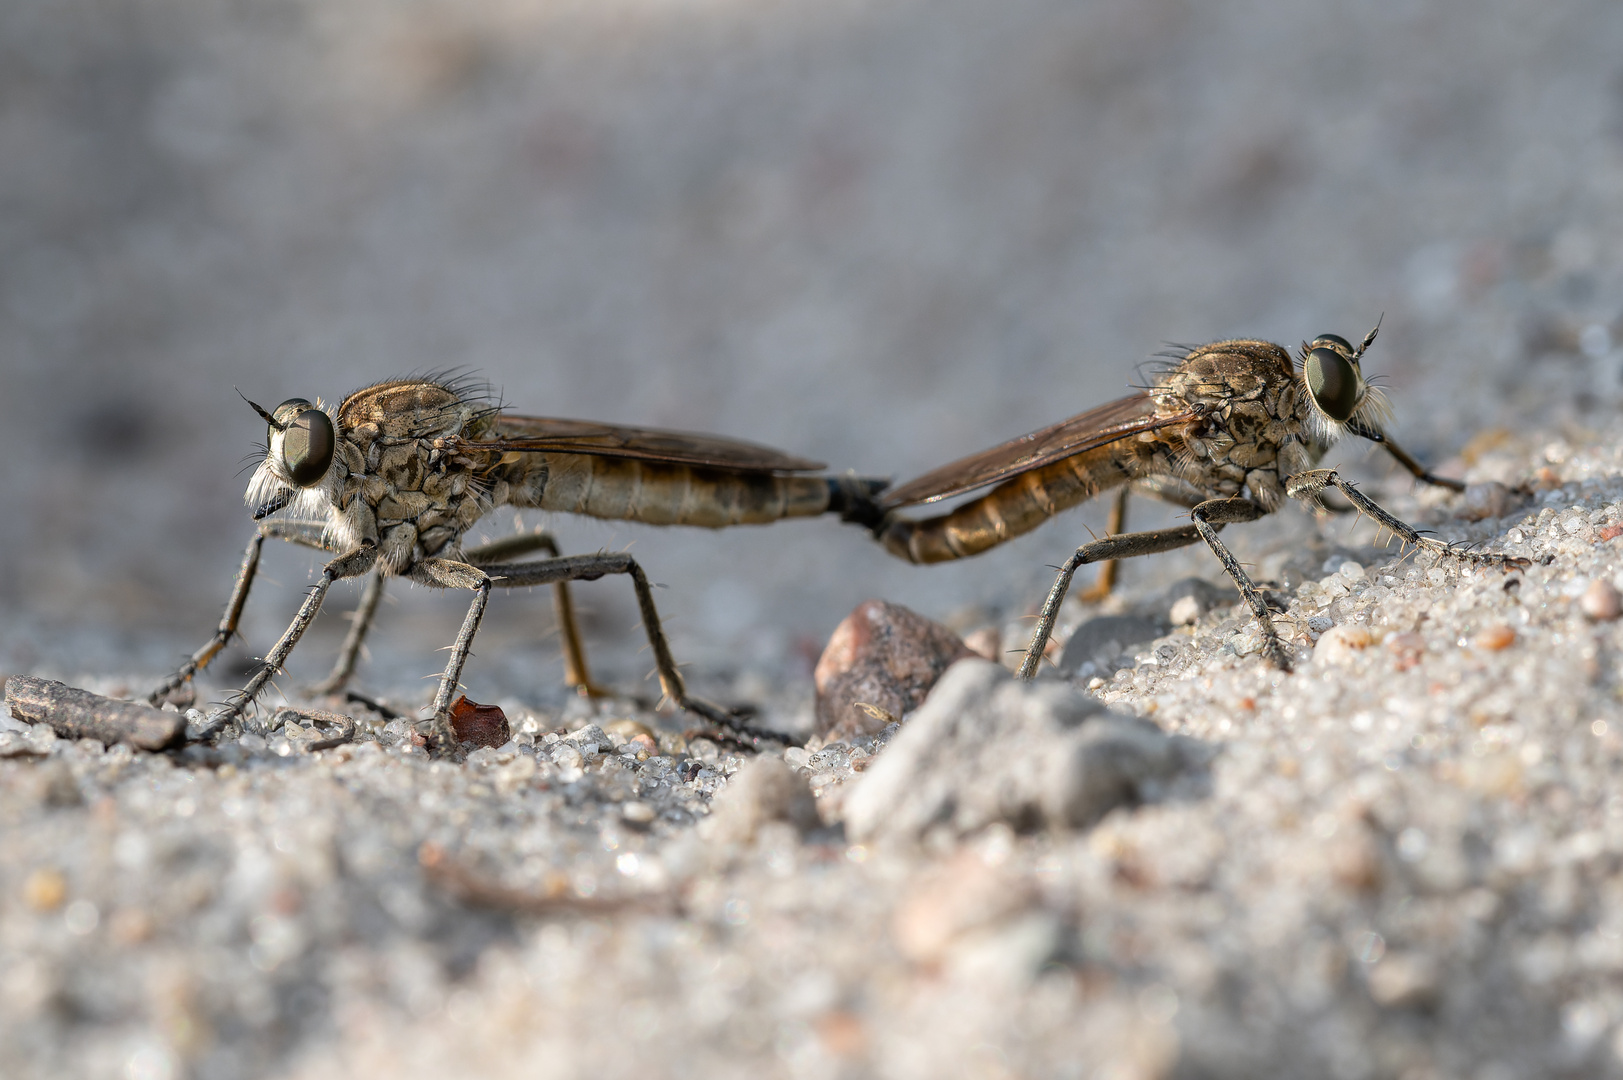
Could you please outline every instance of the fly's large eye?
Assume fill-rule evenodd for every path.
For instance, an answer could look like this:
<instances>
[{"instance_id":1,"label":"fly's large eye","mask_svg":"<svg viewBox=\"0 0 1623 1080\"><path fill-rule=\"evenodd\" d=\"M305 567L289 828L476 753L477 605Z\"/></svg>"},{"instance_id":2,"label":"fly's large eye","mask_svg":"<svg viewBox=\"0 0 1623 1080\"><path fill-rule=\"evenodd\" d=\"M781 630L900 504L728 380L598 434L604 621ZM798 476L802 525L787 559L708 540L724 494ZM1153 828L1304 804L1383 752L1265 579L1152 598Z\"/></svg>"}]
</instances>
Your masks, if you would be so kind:
<instances>
[{"instance_id":1,"label":"fly's large eye","mask_svg":"<svg viewBox=\"0 0 1623 1080\"><path fill-rule=\"evenodd\" d=\"M1350 342L1336 334L1322 334L1314 339L1311 347L1316 349L1323 346L1330 346L1337 347L1346 355L1351 355L1354 350Z\"/></svg>"},{"instance_id":2,"label":"fly's large eye","mask_svg":"<svg viewBox=\"0 0 1623 1080\"><path fill-rule=\"evenodd\" d=\"M1334 421L1343 423L1351 418L1363 396L1362 379L1355 367L1346 357L1332 347L1318 347L1311 350L1304 363L1304 376L1309 390L1319 408Z\"/></svg>"},{"instance_id":3,"label":"fly's large eye","mask_svg":"<svg viewBox=\"0 0 1623 1080\"><path fill-rule=\"evenodd\" d=\"M326 474L334 458L336 440L333 425L326 413L299 399L293 399L278 407L274 415L285 424L282 440L282 457L290 479L300 487L309 487L319 482ZM303 407L286 420L283 415L283 410L295 405Z\"/></svg>"},{"instance_id":4,"label":"fly's large eye","mask_svg":"<svg viewBox=\"0 0 1623 1080\"><path fill-rule=\"evenodd\" d=\"M275 423L281 425L286 425L292 422L299 414L315 407L310 401L300 398L293 398L283 402L272 411L271 416Z\"/></svg>"}]
</instances>

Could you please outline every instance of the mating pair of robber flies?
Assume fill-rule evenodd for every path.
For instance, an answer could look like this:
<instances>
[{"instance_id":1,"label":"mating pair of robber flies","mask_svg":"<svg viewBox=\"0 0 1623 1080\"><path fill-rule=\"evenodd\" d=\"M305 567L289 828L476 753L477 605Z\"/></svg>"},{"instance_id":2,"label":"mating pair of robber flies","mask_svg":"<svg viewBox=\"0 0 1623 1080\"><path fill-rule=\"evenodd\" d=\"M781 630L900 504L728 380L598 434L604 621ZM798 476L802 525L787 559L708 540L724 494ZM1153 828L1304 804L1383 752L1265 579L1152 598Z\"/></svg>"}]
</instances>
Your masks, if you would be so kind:
<instances>
[{"instance_id":1,"label":"mating pair of robber flies","mask_svg":"<svg viewBox=\"0 0 1623 1080\"><path fill-rule=\"evenodd\" d=\"M889 490L884 481L816 474L824 466L758 445L713 436L516 415L492 405L488 390L464 381L435 377L386 381L351 394L332 410L295 397L269 411L250 402L269 427L267 448L246 492L257 526L224 616L212 638L149 697L155 702L183 688L233 637L267 536L333 553L290 624L244 687L209 715L200 738L239 721L287 659L336 580L369 577L333 674L317 690L340 691L349 678L388 577L404 577L428 587L466 589L474 594L433 701L433 738L448 738L450 704L492 588L553 584L568 683L593 694L566 583L620 573L630 577L665 696L712 724L748 738L764 737L727 711L689 694L667 645L646 575L628 554L562 556L546 533L522 534L477 547L461 546L468 528L498 506L525 507L657 524L716 528L832 513L871 530L889 552L916 564L977 555L1106 490L1118 490L1110 534L1079 547L1063 566L1042 610L1019 673L1033 677L1074 573L1083 564L1102 563L1101 585L1108 590L1115 560L1206 542L1234 582L1258 624L1266 661L1285 671L1291 662L1260 591L1218 535L1224 526L1272 514L1289 498L1314 499L1331 487L1406 544L1475 563L1508 566L1523 560L1462 549L1422 534L1381 508L1335 471L1314 467L1337 439L1349 435L1379 443L1419 480L1461 491L1463 484L1430 473L1385 434L1388 404L1363 376L1360 364L1379 327L1357 345L1330 333L1303 344L1298 356L1268 341L1228 339L1189 350L1142 391L969 457ZM1120 533L1129 490L1188 507L1189 524L1137 533ZM897 511L983 490L984 494L936 517L910 518Z\"/></svg>"}]
</instances>

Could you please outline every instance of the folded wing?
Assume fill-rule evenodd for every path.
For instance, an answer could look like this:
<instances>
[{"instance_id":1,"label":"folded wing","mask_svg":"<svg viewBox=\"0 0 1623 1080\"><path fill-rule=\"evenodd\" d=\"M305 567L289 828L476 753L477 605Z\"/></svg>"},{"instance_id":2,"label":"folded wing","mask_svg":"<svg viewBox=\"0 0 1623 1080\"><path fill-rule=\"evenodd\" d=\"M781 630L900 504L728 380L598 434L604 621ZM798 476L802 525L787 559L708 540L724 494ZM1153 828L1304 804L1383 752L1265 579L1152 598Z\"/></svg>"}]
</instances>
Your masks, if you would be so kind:
<instances>
[{"instance_id":1,"label":"folded wing","mask_svg":"<svg viewBox=\"0 0 1623 1080\"><path fill-rule=\"evenodd\" d=\"M634 459L756 473L786 473L816 471L825 468L823 464L749 442L703 434L555 418L531 417L502 413L497 417L491 439L461 442L469 450L558 453Z\"/></svg>"},{"instance_id":2,"label":"folded wing","mask_svg":"<svg viewBox=\"0 0 1623 1080\"><path fill-rule=\"evenodd\" d=\"M1073 455L1142 433L1199 420L1203 414L1193 410L1167 415L1156 415L1154 398L1142 393L1108 403L1046 428L1022 436L947 465L886 492L881 503L887 508L930 503L982 488Z\"/></svg>"}]
</instances>

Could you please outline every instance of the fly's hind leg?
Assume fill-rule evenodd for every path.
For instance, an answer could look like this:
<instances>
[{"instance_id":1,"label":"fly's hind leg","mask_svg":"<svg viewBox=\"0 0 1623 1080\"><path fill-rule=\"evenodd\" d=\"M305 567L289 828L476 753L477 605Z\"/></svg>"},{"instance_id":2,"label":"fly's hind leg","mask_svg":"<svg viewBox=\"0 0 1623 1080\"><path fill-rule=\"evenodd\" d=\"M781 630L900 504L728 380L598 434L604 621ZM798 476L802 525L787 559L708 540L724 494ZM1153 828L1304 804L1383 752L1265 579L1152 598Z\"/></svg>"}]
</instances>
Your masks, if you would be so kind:
<instances>
[{"instance_id":1,"label":"fly's hind leg","mask_svg":"<svg viewBox=\"0 0 1623 1080\"><path fill-rule=\"evenodd\" d=\"M1101 563L1093 584L1077 596L1084 603L1094 604L1104 601L1112 592L1118 576L1119 559L1107 559ZM1126 524L1126 513L1129 489L1125 484L1118 491L1110 512L1106 529L1106 538L1122 534Z\"/></svg>"},{"instance_id":2,"label":"fly's hind leg","mask_svg":"<svg viewBox=\"0 0 1623 1080\"><path fill-rule=\"evenodd\" d=\"M610 574L625 574L631 578L644 627L654 658L663 693L679 706L752 746L793 744L785 734L754 727L714 703L689 695L665 638L651 588L641 566L629 554L597 554L586 556L574 556L498 567L500 577L492 575L494 585L506 587L523 587L577 580L595 580Z\"/></svg>"},{"instance_id":3,"label":"fly's hind leg","mask_svg":"<svg viewBox=\"0 0 1623 1080\"><path fill-rule=\"evenodd\" d=\"M286 540L323 550L321 527L303 525L299 523L273 523L260 526L255 532L247 547L222 619L211 638L145 698L148 703L157 705L169 699L183 705L179 691L190 684L196 675L210 663L238 633L238 625L259 565L264 541L267 537Z\"/></svg>"},{"instance_id":4,"label":"fly's hind leg","mask_svg":"<svg viewBox=\"0 0 1623 1080\"><path fill-rule=\"evenodd\" d=\"M559 581L553 584L553 598L555 617L559 630L565 668L565 684L582 696L594 698L611 698L621 696L611 689L596 684L591 678L568 581ZM551 534L540 532L509 537L464 552L464 561L490 572L510 560L542 550L554 558L562 556L560 550Z\"/></svg>"},{"instance_id":5,"label":"fly's hind leg","mask_svg":"<svg viewBox=\"0 0 1623 1080\"><path fill-rule=\"evenodd\" d=\"M1191 509L1192 524L1104 538L1080 547L1062 567L1040 613L1031 642L1018 673L1023 680L1034 677L1075 570L1086 564L1153 554L1186 546L1204 539L1221 561L1258 620L1263 634L1265 654L1274 665L1288 671L1289 662L1262 597L1239 563L1217 537L1217 533L1225 524L1255 520L1263 511L1249 500L1235 498L1206 500Z\"/></svg>"}]
</instances>

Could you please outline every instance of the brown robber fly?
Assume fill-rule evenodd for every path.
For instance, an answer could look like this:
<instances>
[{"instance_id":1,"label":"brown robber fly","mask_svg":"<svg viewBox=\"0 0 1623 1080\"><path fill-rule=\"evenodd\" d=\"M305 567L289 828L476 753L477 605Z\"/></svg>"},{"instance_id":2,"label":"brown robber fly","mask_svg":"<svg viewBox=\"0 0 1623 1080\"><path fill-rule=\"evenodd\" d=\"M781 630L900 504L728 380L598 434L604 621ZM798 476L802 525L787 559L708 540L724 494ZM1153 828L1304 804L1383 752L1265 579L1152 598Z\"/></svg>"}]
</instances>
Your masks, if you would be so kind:
<instances>
[{"instance_id":1,"label":"brown robber fly","mask_svg":"<svg viewBox=\"0 0 1623 1080\"><path fill-rule=\"evenodd\" d=\"M233 638L267 536L335 553L289 626L245 686L209 716L198 738L206 738L239 719L285 662L336 580L371 575L335 669L319 690L334 692L345 686L388 577L406 577L423 586L468 589L475 594L439 684L432 711L436 738L446 737L452 698L492 587L554 586L569 683L592 692L566 583L626 573L632 582L664 694L712 723L753 738L762 736L725 710L688 694L663 634L648 581L639 564L627 553L560 557L555 542L544 533L522 534L464 550L460 542L469 527L498 506L525 507L648 523L716 528L835 513L873 527L873 496L884 482L847 477L797 475L823 469L822 465L766 447L708 435L516 415L493 403L488 388L461 379L427 377L387 381L352 393L335 410L295 397L268 411L249 401L268 426L268 443L245 496L260 524L249 544L222 621L210 640L148 697L155 703L185 686ZM515 562L540 551L550 557Z\"/></svg>"},{"instance_id":2,"label":"brown robber fly","mask_svg":"<svg viewBox=\"0 0 1623 1080\"><path fill-rule=\"evenodd\" d=\"M1298 364L1282 346L1257 340L1225 340L1192 348L1140 392L940 468L885 492L878 502L886 511L935 502L990 486L992 490L944 514L920 520L890 515L874 530L889 552L914 563L932 563L972 556L1035 528L1048 518L1110 489L1120 489L1107 536L1079 548L1062 567L1045 603L1019 673L1033 677L1074 573L1083 564L1102 563L1101 586L1108 592L1114 560L1175 549L1204 539L1219 559L1259 623L1265 657L1278 668L1289 671L1289 658L1260 592L1217 535L1226 524L1257 519L1278 509L1287 497L1312 500L1331 487L1406 543L1477 563L1525 565L1526 560L1469 551L1422 534L1381 508L1334 470L1314 468L1336 439L1351 434L1380 444L1418 480L1461 491L1463 483L1431 474L1383 433L1390 411L1382 393L1364 380L1359 361L1378 335L1378 325L1357 348L1334 333L1302 344ZM1145 532L1121 533L1130 489L1190 508L1191 524Z\"/></svg>"}]
</instances>

